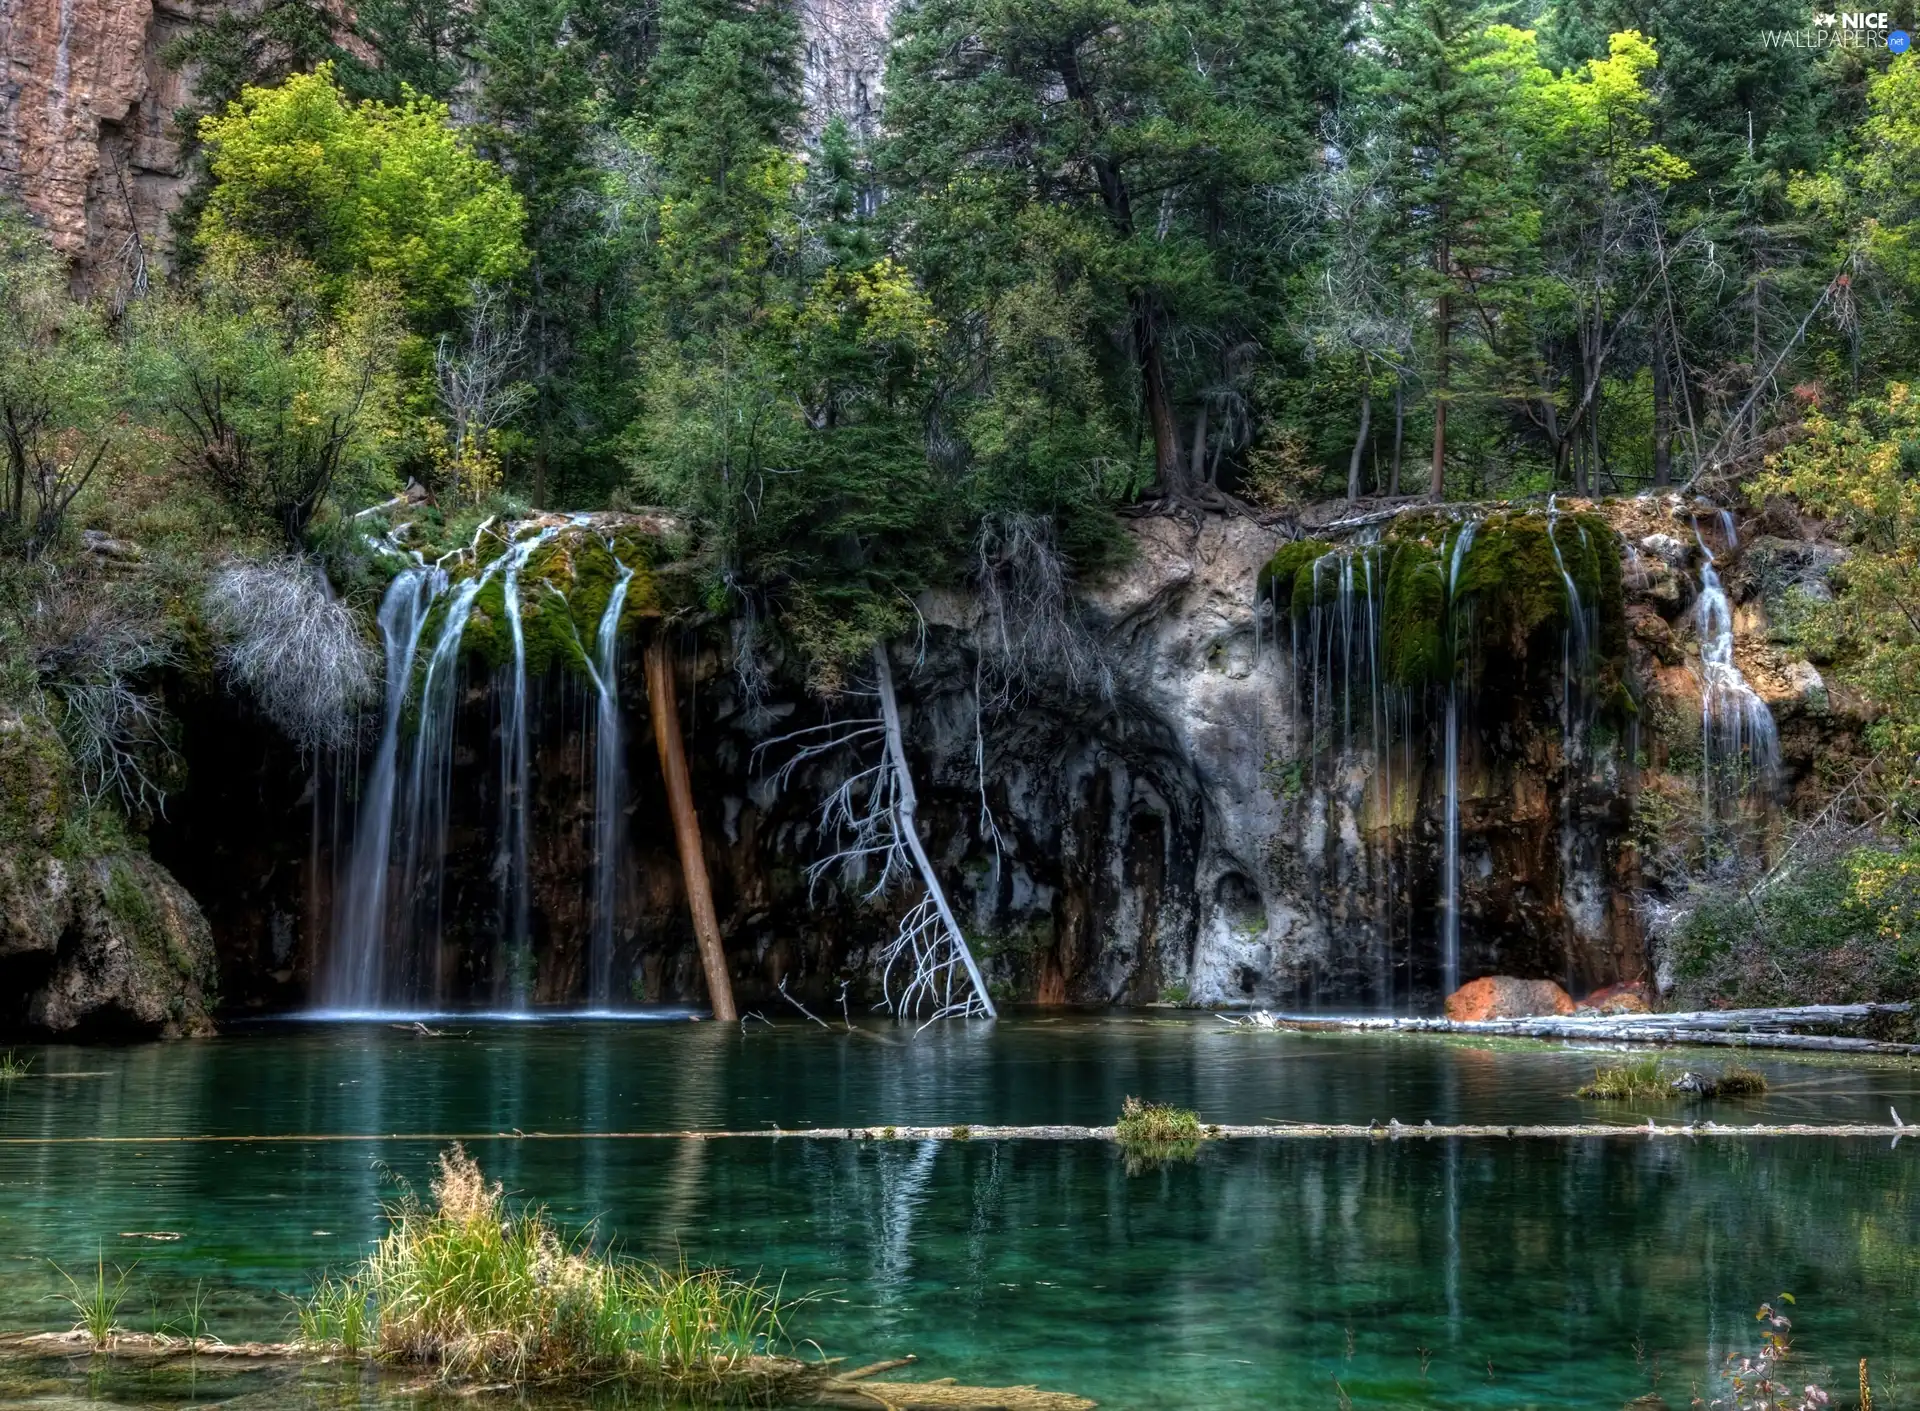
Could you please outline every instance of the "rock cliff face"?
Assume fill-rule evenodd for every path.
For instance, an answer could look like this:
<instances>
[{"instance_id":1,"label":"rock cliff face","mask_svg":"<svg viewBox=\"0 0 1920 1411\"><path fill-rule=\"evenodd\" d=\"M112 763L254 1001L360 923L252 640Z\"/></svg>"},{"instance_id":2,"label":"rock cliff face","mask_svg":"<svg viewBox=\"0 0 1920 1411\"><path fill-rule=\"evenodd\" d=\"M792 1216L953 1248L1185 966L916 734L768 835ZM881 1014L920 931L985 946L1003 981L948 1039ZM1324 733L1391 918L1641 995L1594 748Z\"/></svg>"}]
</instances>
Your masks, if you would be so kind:
<instances>
[{"instance_id":1,"label":"rock cliff face","mask_svg":"<svg viewBox=\"0 0 1920 1411\"><path fill-rule=\"evenodd\" d=\"M133 843L89 838L73 817L71 768L58 736L43 722L28 715L0 713L0 1029L69 1037L176 1036L209 1031L216 997L216 963L210 930L195 901L169 873Z\"/></svg>"},{"instance_id":2,"label":"rock cliff face","mask_svg":"<svg viewBox=\"0 0 1920 1411\"><path fill-rule=\"evenodd\" d=\"M1602 506L1623 537L1591 517L1561 523L1619 561L1613 596L1586 619L1612 655L1568 726L1568 627L1546 615L1529 638L1507 643L1458 704L1453 867L1448 867L1445 692L1346 696L1325 673L1326 652L1259 585L1283 540L1250 521L1137 522L1134 562L1082 600L1082 621L1112 687L1040 666L995 709L977 711L981 634L971 600L926 601L926 638L894 656L927 842L993 983L1005 997L1056 1003L1194 1002L1436 1010L1442 995L1446 879L1457 877L1459 978L1503 973L1559 982L1576 995L1646 975L1645 904L1701 864L1703 803L1697 549L1672 505ZM878 951L911 893L869 900L806 871L836 845L820 824L820 804L857 765L842 755L807 761L777 783L798 731L864 712L857 695L824 704L775 671L770 695L743 697L724 637L711 629L676 637L682 713L713 879L742 1004L778 1007L781 980L813 1005L878 998ZM155 831L154 850L208 906L231 1001L265 1009L302 1003L323 950L356 823L351 771L312 771L229 699L211 698L186 714L190 785ZM595 843L591 688L563 669L534 682L528 703L532 973L508 977L500 948L500 678L475 659L455 719L445 865L432 877L445 930L437 963L448 1003L495 1002L523 978L534 1002L577 1002L584 993ZM1805 807L1815 760L1857 737L1859 720L1768 623L1767 594L1818 590L1832 550L1755 529L1744 552L1721 557L1738 617L1737 656L1779 718L1783 756L1773 788L1720 807L1760 840L1790 806ZM618 870L616 994L649 1001L700 1000L702 990L637 662L631 650L621 680L630 804ZM1555 568L1539 587L1556 604L1563 591Z\"/></svg>"},{"instance_id":3,"label":"rock cliff face","mask_svg":"<svg viewBox=\"0 0 1920 1411\"><path fill-rule=\"evenodd\" d=\"M81 284L105 288L132 274L141 259L157 259L165 250L167 219L185 190L186 174L171 115L187 98L183 77L161 62L164 47L195 20L190 0L0 0L0 54L6 55L7 73L0 91L0 187L19 198L49 233L56 248L73 261Z\"/></svg>"}]
</instances>

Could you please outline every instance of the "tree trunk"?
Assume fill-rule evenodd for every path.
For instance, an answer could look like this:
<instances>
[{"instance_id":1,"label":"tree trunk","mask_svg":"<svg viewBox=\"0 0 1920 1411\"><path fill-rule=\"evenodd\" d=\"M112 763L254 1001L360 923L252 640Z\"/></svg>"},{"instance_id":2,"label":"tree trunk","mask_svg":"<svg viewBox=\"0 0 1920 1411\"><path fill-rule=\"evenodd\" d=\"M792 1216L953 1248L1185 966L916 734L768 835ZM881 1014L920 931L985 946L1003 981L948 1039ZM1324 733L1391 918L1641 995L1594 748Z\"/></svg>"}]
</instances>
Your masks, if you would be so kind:
<instances>
[{"instance_id":1,"label":"tree trunk","mask_svg":"<svg viewBox=\"0 0 1920 1411\"><path fill-rule=\"evenodd\" d=\"M1389 497L1398 497L1401 493L1401 474L1405 419L1405 408L1404 399L1405 383L1404 374L1398 374L1395 381L1394 394L1394 427L1392 448Z\"/></svg>"},{"instance_id":2,"label":"tree trunk","mask_svg":"<svg viewBox=\"0 0 1920 1411\"><path fill-rule=\"evenodd\" d=\"M1203 483L1207 478L1207 461L1206 456L1208 425L1208 407L1203 399L1196 414L1190 458L1190 478L1193 484Z\"/></svg>"},{"instance_id":3,"label":"tree trunk","mask_svg":"<svg viewBox=\"0 0 1920 1411\"><path fill-rule=\"evenodd\" d=\"M1442 293L1438 299L1436 315L1436 352L1434 398L1434 426L1429 495L1436 501L1444 499L1445 486L1446 421L1448 408L1451 317L1451 293Z\"/></svg>"},{"instance_id":4,"label":"tree trunk","mask_svg":"<svg viewBox=\"0 0 1920 1411\"><path fill-rule=\"evenodd\" d=\"M875 642L873 653L888 755L895 777L897 796L895 827L910 853L923 884L940 917L950 943L961 958L981 1007L989 1018L998 1016L985 982L917 834L917 796L906 760L890 661L884 642Z\"/></svg>"},{"instance_id":5,"label":"tree trunk","mask_svg":"<svg viewBox=\"0 0 1920 1411\"><path fill-rule=\"evenodd\" d=\"M1654 487L1663 488L1672 484L1671 465L1671 448L1673 421L1670 375L1664 326L1657 318L1652 354L1653 438L1652 454Z\"/></svg>"},{"instance_id":6,"label":"tree trunk","mask_svg":"<svg viewBox=\"0 0 1920 1411\"><path fill-rule=\"evenodd\" d=\"M1361 471L1362 457L1370 426L1371 414L1371 385L1368 381L1362 387L1358 433L1351 453L1347 489L1347 498L1350 503L1360 497L1361 490Z\"/></svg>"},{"instance_id":7,"label":"tree trunk","mask_svg":"<svg viewBox=\"0 0 1920 1411\"><path fill-rule=\"evenodd\" d=\"M1163 493L1177 496L1188 488L1180 451L1178 430L1170 399L1157 333L1154 329L1150 299L1142 293L1134 298L1134 342L1142 378L1143 392L1155 447L1156 480Z\"/></svg>"},{"instance_id":8,"label":"tree trunk","mask_svg":"<svg viewBox=\"0 0 1920 1411\"><path fill-rule=\"evenodd\" d=\"M694 808L682 734L679 725L672 669L664 643L657 638L648 642L644 652L646 683L657 748L666 782L687 894L715 1020L734 1022L737 1016L704 857L698 819Z\"/></svg>"}]
</instances>

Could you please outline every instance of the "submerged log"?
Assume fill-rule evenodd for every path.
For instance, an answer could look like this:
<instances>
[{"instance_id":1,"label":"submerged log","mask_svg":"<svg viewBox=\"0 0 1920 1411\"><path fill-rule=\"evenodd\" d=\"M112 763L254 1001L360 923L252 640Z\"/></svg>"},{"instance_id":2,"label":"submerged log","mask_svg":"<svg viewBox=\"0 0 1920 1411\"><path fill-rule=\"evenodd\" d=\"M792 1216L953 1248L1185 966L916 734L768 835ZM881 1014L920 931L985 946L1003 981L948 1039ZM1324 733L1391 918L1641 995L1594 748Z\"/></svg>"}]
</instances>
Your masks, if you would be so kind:
<instances>
[{"instance_id":1,"label":"submerged log","mask_svg":"<svg viewBox=\"0 0 1920 1411\"><path fill-rule=\"evenodd\" d=\"M664 642L657 635L645 646L645 677L656 744L666 782L687 895L714 1016L719 1021L732 1022L738 1019L703 851L700 829L691 791L683 739L678 720L672 668Z\"/></svg>"},{"instance_id":2,"label":"submerged log","mask_svg":"<svg viewBox=\"0 0 1920 1411\"><path fill-rule=\"evenodd\" d=\"M756 1356L742 1371L741 1386L758 1382L782 1392L780 1404L850 1409L854 1411L937 1411L941 1408L976 1408L980 1411L1094 1411L1098 1403L1082 1397L1024 1386L992 1388L961 1385L949 1378L924 1383L871 1380L878 1373L914 1364L915 1357L894 1358L847 1372L836 1372L837 1360L817 1362L782 1356ZM100 1344L82 1330L66 1332L0 1334L0 1359L94 1356L145 1368L180 1363L246 1364L256 1367L351 1363L363 1359L335 1348L295 1342L228 1344L209 1337L190 1339L138 1333L118 1334ZM402 1361L381 1363L395 1373L418 1372L418 1366ZM598 1374L591 1380L597 1385L618 1384L619 1378Z\"/></svg>"}]
</instances>

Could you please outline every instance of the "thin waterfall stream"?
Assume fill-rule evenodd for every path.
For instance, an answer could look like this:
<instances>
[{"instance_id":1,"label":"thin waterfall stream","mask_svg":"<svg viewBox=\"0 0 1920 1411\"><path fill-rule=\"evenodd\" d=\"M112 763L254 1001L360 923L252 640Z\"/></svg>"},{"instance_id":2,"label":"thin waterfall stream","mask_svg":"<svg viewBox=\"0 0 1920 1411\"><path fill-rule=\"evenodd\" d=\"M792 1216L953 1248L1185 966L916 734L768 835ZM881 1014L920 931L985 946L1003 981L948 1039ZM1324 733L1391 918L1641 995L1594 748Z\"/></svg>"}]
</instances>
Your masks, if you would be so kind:
<instances>
[{"instance_id":1,"label":"thin waterfall stream","mask_svg":"<svg viewBox=\"0 0 1920 1411\"><path fill-rule=\"evenodd\" d=\"M634 571L615 556L614 561L619 574L611 590L598 627L590 670L596 693L594 785L594 855L592 921L588 967L590 1003L602 1008L612 1002L611 979L616 938L618 880L625 807L624 737L618 691L619 626Z\"/></svg>"}]
</instances>

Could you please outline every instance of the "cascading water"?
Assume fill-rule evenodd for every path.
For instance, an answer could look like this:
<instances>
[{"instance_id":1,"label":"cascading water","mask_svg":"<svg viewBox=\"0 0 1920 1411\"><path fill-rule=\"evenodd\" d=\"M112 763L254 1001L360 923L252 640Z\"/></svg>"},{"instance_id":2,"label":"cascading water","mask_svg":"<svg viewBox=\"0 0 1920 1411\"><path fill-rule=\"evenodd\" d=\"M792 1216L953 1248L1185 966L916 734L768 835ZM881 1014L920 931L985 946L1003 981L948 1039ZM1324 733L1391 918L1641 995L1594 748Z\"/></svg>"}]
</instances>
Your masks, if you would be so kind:
<instances>
[{"instance_id":1,"label":"cascading water","mask_svg":"<svg viewBox=\"0 0 1920 1411\"><path fill-rule=\"evenodd\" d=\"M557 526L547 526L534 535L516 542L504 557L503 607L514 651L501 698L500 803L499 845L494 865L500 888L501 950L504 963L495 970L494 985L496 996L518 1011L528 1005L531 950L531 889L529 871L529 754L525 641L519 597L519 573L533 551L556 533Z\"/></svg>"},{"instance_id":2,"label":"cascading water","mask_svg":"<svg viewBox=\"0 0 1920 1411\"><path fill-rule=\"evenodd\" d=\"M383 599L380 620L387 661L387 695L382 737L365 789L351 860L342 879L333 942L316 994L323 1009L374 1012L434 1007L445 998L442 964L442 860L447 852L455 717L458 706L462 640L478 596L496 576L504 574L503 598L516 652L502 755L513 772L503 799L503 832L509 859L518 858L518 869L507 868L502 883L517 887L518 918L503 908L502 933L511 958L523 954L527 928L525 651L519 620L518 573L536 548L557 530L549 527L512 540L505 551L451 589L443 563L403 569ZM402 727L421 638L435 604L444 596L447 602L425 669L412 740L402 741ZM504 993L517 1004L524 1003L524 987L509 985Z\"/></svg>"},{"instance_id":3,"label":"cascading water","mask_svg":"<svg viewBox=\"0 0 1920 1411\"><path fill-rule=\"evenodd\" d=\"M429 612L446 581L439 570L416 564L397 575L382 601L378 616L385 652L386 690L382 734L365 790L344 889L344 902L337 912L332 948L315 989L322 1007L355 1011L380 1008L385 989L393 830L402 713L411 688L414 658Z\"/></svg>"},{"instance_id":4,"label":"cascading water","mask_svg":"<svg viewBox=\"0 0 1920 1411\"><path fill-rule=\"evenodd\" d=\"M612 1002L611 984L616 932L617 881L625 803L624 742L618 692L618 657L619 627L633 571L615 558L619 573L598 626L591 671L597 699L594 786L594 858L592 928L589 952L589 999L596 1008Z\"/></svg>"},{"instance_id":5,"label":"cascading water","mask_svg":"<svg viewBox=\"0 0 1920 1411\"><path fill-rule=\"evenodd\" d=\"M1459 988L1460 904L1459 787L1460 730L1459 667L1463 655L1458 642L1449 641L1450 665L1445 718L1444 884L1441 959L1443 993L1449 995ZM1461 570L1471 548L1477 525L1470 519L1455 537L1450 557L1446 590L1446 608L1450 638L1459 632L1457 605Z\"/></svg>"},{"instance_id":6,"label":"cascading water","mask_svg":"<svg viewBox=\"0 0 1920 1411\"><path fill-rule=\"evenodd\" d=\"M1770 788L1779 768L1779 737L1770 711L1735 662L1733 622L1730 603L1716 570L1716 557L1701 532L1696 518L1693 527L1702 555L1700 592L1696 606L1696 625L1700 641L1702 669L1703 793L1709 816L1713 812L1717 777L1733 773L1742 773L1741 784ZM1723 510L1718 518L1729 549L1738 545L1737 530L1731 513Z\"/></svg>"}]
</instances>

